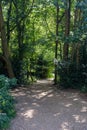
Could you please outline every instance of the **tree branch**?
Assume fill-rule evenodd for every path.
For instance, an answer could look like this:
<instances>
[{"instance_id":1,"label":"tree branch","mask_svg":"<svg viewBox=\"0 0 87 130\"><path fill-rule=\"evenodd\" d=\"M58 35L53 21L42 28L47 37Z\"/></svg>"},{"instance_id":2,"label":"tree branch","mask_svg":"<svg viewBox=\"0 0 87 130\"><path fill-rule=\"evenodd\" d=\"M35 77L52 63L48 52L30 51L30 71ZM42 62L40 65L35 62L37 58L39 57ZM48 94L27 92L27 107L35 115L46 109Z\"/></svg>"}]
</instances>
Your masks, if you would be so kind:
<instances>
[{"instance_id":1,"label":"tree branch","mask_svg":"<svg viewBox=\"0 0 87 130\"><path fill-rule=\"evenodd\" d=\"M64 12L60 19L59 18L58 22L59 24L62 20L65 14L65 12Z\"/></svg>"},{"instance_id":2,"label":"tree branch","mask_svg":"<svg viewBox=\"0 0 87 130\"><path fill-rule=\"evenodd\" d=\"M34 4L34 0L32 2L32 3L31 7L26 15L25 15L18 21L20 22L27 18L32 11L33 9ZM14 25L14 26L11 30L10 28L10 32L14 30L17 26L18 25ZM15 7L16 9L17 7L17 5L14 0L12 0Z\"/></svg>"}]
</instances>

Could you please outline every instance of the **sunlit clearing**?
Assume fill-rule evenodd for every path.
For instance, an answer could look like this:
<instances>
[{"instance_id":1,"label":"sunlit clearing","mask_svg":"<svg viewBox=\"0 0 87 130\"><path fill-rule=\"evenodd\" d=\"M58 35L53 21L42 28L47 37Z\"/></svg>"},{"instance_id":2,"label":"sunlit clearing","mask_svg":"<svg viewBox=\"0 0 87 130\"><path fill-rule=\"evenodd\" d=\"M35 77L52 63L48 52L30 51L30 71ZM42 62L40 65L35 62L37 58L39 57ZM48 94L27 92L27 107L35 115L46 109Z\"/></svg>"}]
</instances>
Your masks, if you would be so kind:
<instances>
[{"instance_id":1,"label":"sunlit clearing","mask_svg":"<svg viewBox=\"0 0 87 130\"><path fill-rule=\"evenodd\" d=\"M39 98L41 98L47 95L49 93L45 92L43 92L39 94L38 97Z\"/></svg>"},{"instance_id":2,"label":"sunlit clearing","mask_svg":"<svg viewBox=\"0 0 87 130\"><path fill-rule=\"evenodd\" d=\"M27 118L32 118L36 115L37 111L35 110L30 110L26 111L26 113L22 116L25 116Z\"/></svg>"},{"instance_id":3,"label":"sunlit clearing","mask_svg":"<svg viewBox=\"0 0 87 130\"><path fill-rule=\"evenodd\" d=\"M68 107L72 106L72 104L67 104L64 106Z\"/></svg>"},{"instance_id":4,"label":"sunlit clearing","mask_svg":"<svg viewBox=\"0 0 87 130\"><path fill-rule=\"evenodd\" d=\"M87 104L87 102L85 101L81 101L81 103L86 104Z\"/></svg>"},{"instance_id":5,"label":"sunlit clearing","mask_svg":"<svg viewBox=\"0 0 87 130\"><path fill-rule=\"evenodd\" d=\"M55 117L59 116L61 114L59 113L55 113L54 116Z\"/></svg>"},{"instance_id":6,"label":"sunlit clearing","mask_svg":"<svg viewBox=\"0 0 87 130\"><path fill-rule=\"evenodd\" d=\"M61 126L63 130L68 130L69 126L68 122L63 122Z\"/></svg>"},{"instance_id":7,"label":"sunlit clearing","mask_svg":"<svg viewBox=\"0 0 87 130\"><path fill-rule=\"evenodd\" d=\"M53 94L49 94L51 95L48 95L48 97L53 97Z\"/></svg>"},{"instance_id":8,"label":"sunlit clearing","mask_svg":"<svg viewBox=\"0 0 87 130\"><path fill-rule=\"evenodd\" d=\"M73 100L73 101L77 101L80 100L76 98L74 99Z\"/></svg>"},{"instance_id":9,"label":"sunlit clearing","mask_svg":"<svg viewBox=\"0 0 87 130\"><path fill-rule=\"evenodd\" d=\"M87 107L84 106L84 108L83 106L81 112L87 112Z\"/></svg>"},{"instance_id":10,"label":"sunlit clearing","mask_svg":"<svg viewBox=\"0 0 87 130\"><path fill-rule=\"evenodd\" d=\"M53 92L52 91L51 89L50 91L39 93L41 94L38 94L37 98L40 99L46 96L52 97L54 95L49 93Z\"/></svg>"},{"instance_id":11,"label":"sunlit clearing","mask_svg":"<svg viewBox=\"0 0 87 130\"><path fill-rule=\"evenodd\" d=\"M74 118L76 122L83 123L87 122L85 121L87 120L79 115L73 115Z\"/></svg>"},{"instance_id":12,"label":"sunlit clearing","mask_svg":"<svg viewBox=\"0 0 87 130\"><path fill-rule=\"evenodd\" d=\"M73 115L73 116L76 121L76 122L80 122L80 115Z\"/></svg>"},{"instance_id":13,"label":"sunlit clearing","mask_svg":"<svg viewBox=\"0 0 87 130\"><path fill-rule=\"evenodd\" d=\"M40 105L36 103L32 103L32 105L39 107Z\"/></svg>"},{"instance_id":14,"label":"sunlit clearing","mask_svg":"<svg viewBox=\"0 0 87 130\"><path fill-rule=\"evenodd\" d=\"M43 84L48 83L48 80L37 80L37 83L45 83ZM49 83L52 81L53 80L49 80Z\"/></svg>"},{"instance_id":15,"label":"sunlit clearing","mask_svg":"<svg viewBox=\"0 0 87 130\"><path fill-rule=\"evenodd\" d=\"M17 97L21 96L25 96L27 94L23 92L15 92L17 93L12 93L12 95Z\"/></svg>"}]
</instances>

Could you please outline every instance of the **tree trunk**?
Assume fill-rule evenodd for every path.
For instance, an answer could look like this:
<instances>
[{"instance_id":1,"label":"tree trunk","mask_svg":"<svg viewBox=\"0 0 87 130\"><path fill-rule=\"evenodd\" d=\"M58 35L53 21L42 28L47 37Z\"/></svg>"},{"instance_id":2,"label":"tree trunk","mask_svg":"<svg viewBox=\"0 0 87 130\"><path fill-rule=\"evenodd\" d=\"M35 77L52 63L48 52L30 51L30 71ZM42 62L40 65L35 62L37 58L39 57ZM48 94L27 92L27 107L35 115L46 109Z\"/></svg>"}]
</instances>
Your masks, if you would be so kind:
<instances>
[{"instance_id":1,"label":"tree trunk","mask_svg":"<svg viewBox=\"0 0 87 130\"><path fill-rule=\"evenodd\" d=\"M71 60L72 62L76 62L76 68L78 72L80 60L80 50L81 44L80 43L76 43L72 45L72 49ZM80 23L81 19L81 13L80 9L76 8L75 10L74 17L74 30L77 31L78 25L79 23L81 26L81 21ZM79 2L79 0L76 1Z\"/></svg>"},{"instance_id":2,"label":"tree trunk","mask_svg":"<svg viewBox=\"0 0 87 130\"><path fill-rule=\"evenodd\" d=\"M78 72L79 69L80 57L80 44L78 42L76 50L76 66Z\"/></svg>"},{"instance_id":3,"label":"tree trunk","mask_svg":"<svg viewBox=\"0 0 87 130\"><path fill-rule=\"evenodd\" d=\"M58 0L57 2L57 6L56 10L57 14L56 19L56 36L55 49L55 58L56 60L58 56L57 52L58 54L58 34L59 22L59 17L58 19L59 15L59 9ZM55 74L54 83L57 84L57 74L58 76L57 69L57 64L55 62Z\"/></svg>"},{"instance_id":4,"label":"tree trunk","mask_svg":"<svg viewBox=\"0 0 87 130\"><path fill-rule=\"evenodd\" d=\"M72 45L71 58L72 63L75 61L76 57L76 48L77 44L75 43L73 44ZM74 22L73 27L75 31L77 28L76 24L77 26L78 17L78 9L75 9L74 14L74 20L73 24Z\"/></svg>"},{"instance_id":5,"label":"tree trunk","mask_svg":"<svg viewBox=\"0 0 87 130\"><path fill-rule=\"evenodd\" d=\"M9 52L7 44L6 34L4 24L4 22L2 10L1 1L0 2L0 26L1 38L2 48L3 54L5 58L7 68L8 74L9 77L12 78L14 77L14 74L11 63L10 58Z\"/></svg>"},{"instance_id":6,"label":"tree trunk","mask_svg":"<svg viewBox=\"0 0 87 130\"><path fill-rule=\"evenodd\" d=\"M10 0L9 7L7 15L7 45L9 45L10 37L10 20L12 7L12 0Z\"/></svg>"},{"instance_id":7,"label":"tree trunk","mask_svg":"<svg viewBox=\"0 0 87 130\"><path fill-rule=\"evenodd\" d=\"M66 4L65 17L66 21L65 19L65 37L67 38L69 36L70 28L70 18L71 4L71 0L67 0ZM63 59L66 60L68 59L68 53L69 45L66 41L64 44L63 53Z\"/></svg>"}]
</instances>

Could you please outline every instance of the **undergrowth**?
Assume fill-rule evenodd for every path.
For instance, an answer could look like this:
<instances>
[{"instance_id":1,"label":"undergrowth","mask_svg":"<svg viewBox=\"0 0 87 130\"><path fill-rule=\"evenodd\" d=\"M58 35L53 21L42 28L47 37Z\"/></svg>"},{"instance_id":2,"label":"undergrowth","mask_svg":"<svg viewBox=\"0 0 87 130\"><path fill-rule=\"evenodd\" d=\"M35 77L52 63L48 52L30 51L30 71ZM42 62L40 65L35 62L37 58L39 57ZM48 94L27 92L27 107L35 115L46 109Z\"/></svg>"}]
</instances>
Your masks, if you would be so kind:
<instances>
[{"instance_id":1,"label":"undergrowth","mask_svg":"<svg viewBox=\"0 0 87 130\"><path fill-rule=\"evenodd\" d=\"M3 75L0 75L0 130L4 130L9 127L10 120L14 117L16 113L14 105L14 100L12 96L11 96L9 91L11 87L15 86L17 82L17 80L15 78L11 79L8 78Z\"/></svg>"}]
</instances>

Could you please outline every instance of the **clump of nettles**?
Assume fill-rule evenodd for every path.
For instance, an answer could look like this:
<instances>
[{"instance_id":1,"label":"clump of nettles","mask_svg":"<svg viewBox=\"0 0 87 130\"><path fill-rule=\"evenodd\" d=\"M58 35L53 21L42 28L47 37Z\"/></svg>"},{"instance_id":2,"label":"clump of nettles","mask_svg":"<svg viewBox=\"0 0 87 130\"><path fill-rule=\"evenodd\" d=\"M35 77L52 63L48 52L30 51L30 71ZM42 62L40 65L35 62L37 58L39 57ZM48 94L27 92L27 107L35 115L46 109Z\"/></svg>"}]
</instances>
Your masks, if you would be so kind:
<instances>
[{"instance_id":1,"label":"clump of nettles","mask_svg":"<svg viewBox=\"0 0 87 130\"><path fill-rule=\"evenodd\" d=\"M15 113L14 102L13 98L9 93L9 89L17 84L17 80L15 78L11 79L8 78L3 75L0 75L0 130L2 130L6 129L9 125L10 120L15 116L16 112Z\"/></svg>"}]
</instances>

